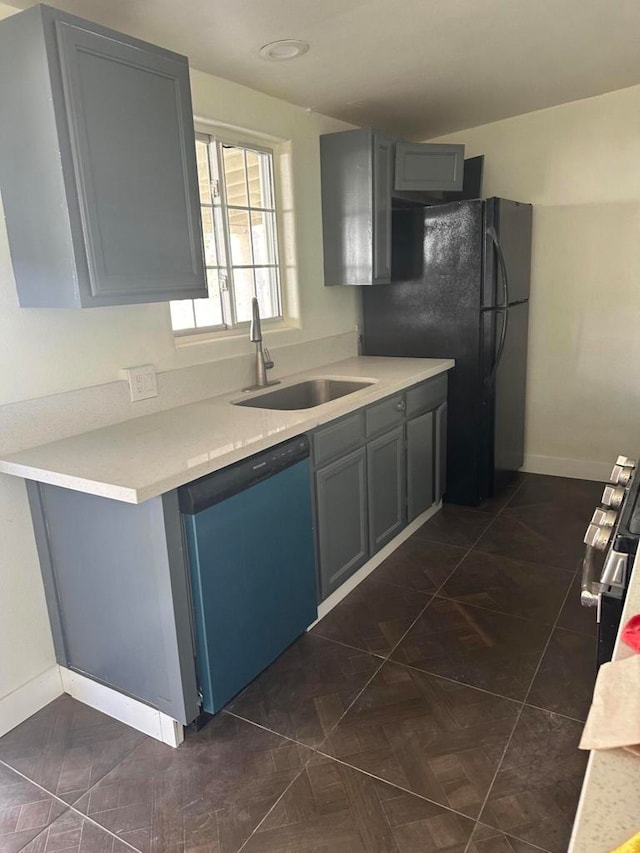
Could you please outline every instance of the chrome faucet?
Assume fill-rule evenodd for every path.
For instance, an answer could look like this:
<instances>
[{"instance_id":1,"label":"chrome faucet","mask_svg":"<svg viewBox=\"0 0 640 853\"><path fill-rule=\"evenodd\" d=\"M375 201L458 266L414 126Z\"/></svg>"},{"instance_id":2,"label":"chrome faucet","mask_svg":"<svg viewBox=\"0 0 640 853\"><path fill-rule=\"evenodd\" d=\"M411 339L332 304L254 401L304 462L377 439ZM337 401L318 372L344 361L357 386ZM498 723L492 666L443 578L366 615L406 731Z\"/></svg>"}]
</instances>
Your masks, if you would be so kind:
<instances>
[{"instance_id":1,"label":"chrome faucet","mask_svg":"<svg viewBox=\"0 0 640 853\"><path fill-rule=\"evenodd\" d=\"M255 296L252 300L252 317L250 327L249 338L251 342L256 344L256 380L255 384L242 390L251 391L272 385L279 384L279 380L267 381L267 370L274 368L274 363L271 359L268 349L263 344L258 300Z\"/></svg>"}]
</instances>

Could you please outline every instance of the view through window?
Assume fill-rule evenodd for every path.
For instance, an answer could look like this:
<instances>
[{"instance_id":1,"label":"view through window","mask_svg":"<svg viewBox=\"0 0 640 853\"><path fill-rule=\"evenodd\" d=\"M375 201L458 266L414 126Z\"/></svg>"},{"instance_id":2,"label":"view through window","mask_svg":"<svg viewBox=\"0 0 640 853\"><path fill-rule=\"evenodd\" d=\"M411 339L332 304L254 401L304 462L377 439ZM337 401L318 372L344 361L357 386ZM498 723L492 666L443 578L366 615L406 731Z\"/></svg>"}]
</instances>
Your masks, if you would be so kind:
<instances>
[{"instance_id":1,"label":"view through window","mask_svg":"<svg viewBox=\"0 0 640 853\"><path fill-rule=\"evenodd\" d=\"M231 144L212 136L197 134L196 150L206 269L209 294L208 298L170 302L172 328L177 334L197 331L226 329L251 320L251 299L257 295L262 319L279 318L282 314L272 153L268 150Z\"/></svg>"}]
</instances>

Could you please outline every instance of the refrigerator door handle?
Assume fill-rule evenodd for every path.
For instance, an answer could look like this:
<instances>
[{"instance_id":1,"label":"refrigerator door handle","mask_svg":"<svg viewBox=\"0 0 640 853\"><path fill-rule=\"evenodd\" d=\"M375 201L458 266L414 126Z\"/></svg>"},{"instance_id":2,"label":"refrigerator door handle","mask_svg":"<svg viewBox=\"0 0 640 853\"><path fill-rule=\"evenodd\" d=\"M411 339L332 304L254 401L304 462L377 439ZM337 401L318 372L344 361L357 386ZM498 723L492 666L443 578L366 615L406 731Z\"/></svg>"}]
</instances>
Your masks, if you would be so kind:
<instances>
[{"instance_id":1,"label":"refrigerator door handle","mask_svg":"<svg viewBox=\"0 0 640 853\"><path fill-rule=\"evenodd\" d=\"M495 379L498 368L503 355L506 340L509 315L509 308L501 308L495 310L495 315L502 314L503 316L503 321L500 339L497 350L495 361L490 372L485 381L488 386L492 385Z\"/></svg>"},{"instance_id":2,"label":"refrigerator door handle","mask_svg":"<svg viewBox=\"0 0 640 853\"><path fill-rule=\"evenodd\" d=\"M487 233L492 241L496 254L503 284L503 291L504 299L503 304L498 308L507 308L510 302L509 293L509 284L506 264L504 257L498 238L497 234L493 226L489 226L487 229Z\"/></svg>"}]
</instances>

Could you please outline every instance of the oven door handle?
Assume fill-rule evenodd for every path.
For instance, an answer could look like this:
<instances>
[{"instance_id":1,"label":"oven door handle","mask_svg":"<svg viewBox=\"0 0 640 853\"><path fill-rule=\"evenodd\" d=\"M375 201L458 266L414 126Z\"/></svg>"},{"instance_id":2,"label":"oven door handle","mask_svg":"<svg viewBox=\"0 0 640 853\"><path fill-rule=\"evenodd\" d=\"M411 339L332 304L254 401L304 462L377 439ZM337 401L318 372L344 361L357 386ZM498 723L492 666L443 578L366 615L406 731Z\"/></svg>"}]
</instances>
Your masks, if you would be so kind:
<instances>
[{"instance_id":1,"label":"oven door handle","mask_svg":"<svg viewBox=\"0 0 640 853\"><path fill-rule=\"evenodd\" d=\"M601 592L601 584L595 580L596 571L595 560L596 549L590 545L586 545L584 557L582 563L581 594L581 604L585 607L599 607Z\"/></svg>"}]
</instances>

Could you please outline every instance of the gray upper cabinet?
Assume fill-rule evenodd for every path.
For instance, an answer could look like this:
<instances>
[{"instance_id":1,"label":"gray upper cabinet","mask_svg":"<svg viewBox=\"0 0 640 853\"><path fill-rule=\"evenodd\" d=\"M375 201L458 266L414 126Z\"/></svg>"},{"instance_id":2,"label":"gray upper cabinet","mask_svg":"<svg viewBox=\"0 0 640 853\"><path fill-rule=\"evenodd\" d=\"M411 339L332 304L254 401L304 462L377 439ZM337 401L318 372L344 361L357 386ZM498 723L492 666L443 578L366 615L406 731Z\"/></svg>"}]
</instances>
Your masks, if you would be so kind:
<instances>
[{"instance_id":1,"label":"gray upper cabinet","mask_svg":"<svg viewBox=\"0 0 640 853\"><path fill-rule=\"evenodd\" d=\"M395 146L395 160L394 189L406 191L458 191L462 189L464 168L465 145L397 142Z\"/></svg>"},{"instance_id":2,"label":"gray upper cabinet","mask_svg":"<svg viewBox=\"0 0 640 853\"><path fill-rule=\"evenodd\" d=\"M464 166L464 146L394 141L370 129L359 129L320 136L324 264L325 285L375 285L391 283L392 242L392 200L394 196L424 204L434 201L433 191L454 191L462 189Z\"/></svg>"},{"instance_id":3,"label":"gray upper cabinet","mask_svg":"<svg viewBox=\"0 0 640 853\"><path fill-rule=\"evenodd\" d=\"M382 284L389 283L391 279L391 193L393 178L393 145L391 141L377 134L373 134L373 207L374 217L373 240L373 275L372 279L374 284Z\"/></svg>"},{"instance_id":4,"label":"gray upper cabinet","mask_svg":"<svg viewBox=\"0 0 640 853\"><path fill-rule=\"evenodd\" d=\"M324 269L326 285L367 285L389 283L391 270L391 192L393 168L393 143L368 128L324 135L320 139L321 156Z\"/></svg>"},{"instance_id":5,"label":"gray upper cabinet","mask_svg":"<svg viewBox=\"0 0 640 853\"><path fill-rule=\"evenodd\" d=\"M37 6L0 22L0 98L4 107L0 137L0 179L12 260L20 305L31 307L89 307L206 297L191 98L186 58L44 6Z\"/></svg>"}]
</instances>

